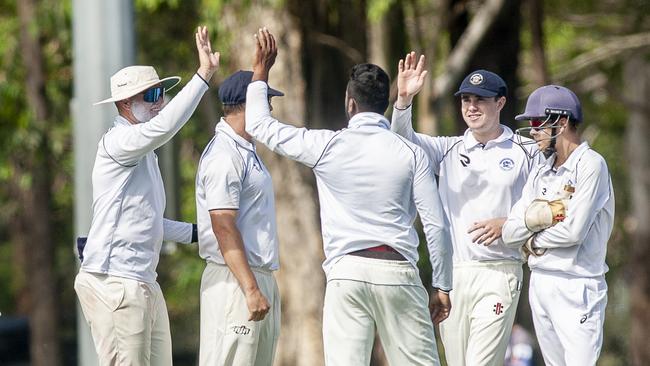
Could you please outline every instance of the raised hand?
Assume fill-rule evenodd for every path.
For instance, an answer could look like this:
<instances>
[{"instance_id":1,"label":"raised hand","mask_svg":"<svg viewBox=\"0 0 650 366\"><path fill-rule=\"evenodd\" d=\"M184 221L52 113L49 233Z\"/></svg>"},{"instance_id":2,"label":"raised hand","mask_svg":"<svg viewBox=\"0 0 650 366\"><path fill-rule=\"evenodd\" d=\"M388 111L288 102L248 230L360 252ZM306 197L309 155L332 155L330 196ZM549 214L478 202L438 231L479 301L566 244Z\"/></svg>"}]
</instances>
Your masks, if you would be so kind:
<instances>
[{"instance_id":1,"label":"raised hand","mask_svg":"<svg viewBox=\"0 0 650 366\"><path fill-rule=\"evenodd\" d=\"M256 49L253 61L253 70L254 74L252 79L253 81L258 80L268 81L268 74L275 61L277 54L277 45L274 36L269 32L267 28L262 28L255 34L256 42Z\"/></svg>"},{"instance_id":2,"label":"raised hand","mask_svg":"<svg viewBox=\"0 0 650 366\"><path fill-rule=\"evenodd\" d=\"M199 68L197 72L204 80L209 81L216 70L218 69L220 56L219 52L212 52L211 43L208 37L207 27L203 26L199 26L195 35L196 43L200 64Z\"/></svg>"},{"instance_id":3,"label":"raised hand","mask_svg":"<svg viewBox=\"0 0 650 366\"><path fill-rule=\"evenodd\" d=\"M428 71L424 70L425 62L425 56L422 54L416 64L416 52L410 52L405 57L405 59L400 59L398 66L398 75L397 79L398 97L396 104L397 108L404 108L411 104L413 98L423 87Z\"/></svg>"}]
</instances>

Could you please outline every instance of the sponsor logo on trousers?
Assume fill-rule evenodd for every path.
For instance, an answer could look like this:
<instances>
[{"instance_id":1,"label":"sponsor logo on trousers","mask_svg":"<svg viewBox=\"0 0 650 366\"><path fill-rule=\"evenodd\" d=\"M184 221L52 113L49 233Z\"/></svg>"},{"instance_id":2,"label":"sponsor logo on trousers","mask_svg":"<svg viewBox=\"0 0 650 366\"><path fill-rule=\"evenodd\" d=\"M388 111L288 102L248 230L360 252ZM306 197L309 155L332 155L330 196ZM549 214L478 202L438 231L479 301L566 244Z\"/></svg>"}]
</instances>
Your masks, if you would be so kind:
<instances>
[{"instance_id":1,"label":"sponsor logo on trousers","mask_svg":"<svg viewBox=\"0 0 650 366\"><path fill-rule=\"evenodd\" d=\"M231 328L235 334L242 335L248 335L251 331L251 329L243 325L239 326L234 326Z\"/></svg>"}]
</instances>

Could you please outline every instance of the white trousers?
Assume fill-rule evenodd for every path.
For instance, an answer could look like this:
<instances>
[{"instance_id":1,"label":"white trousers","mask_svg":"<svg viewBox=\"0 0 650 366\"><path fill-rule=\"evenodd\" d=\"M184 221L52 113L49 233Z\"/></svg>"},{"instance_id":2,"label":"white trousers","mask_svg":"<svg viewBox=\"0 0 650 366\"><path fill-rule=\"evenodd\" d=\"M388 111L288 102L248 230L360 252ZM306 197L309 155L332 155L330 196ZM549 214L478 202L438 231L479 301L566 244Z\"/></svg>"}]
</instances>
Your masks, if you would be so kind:
<instances>
[{"instance_id":1,"label":"white trousers","mask_svg":"<svg viewBox=\"0 0 650 366\"><path fill-rule=\"evenodd\" d=\"M452 308L449 318L440 323L440 331L445 350L445 357L449 366L474 366L503 365L506 351L514 320L522 283L523 272L521 263L513 261L499 261L479 262L469 262L455 263L453 271L453 290L450 294Z\"/></svg>"},{"instance_id":2,"label":"white trousers","mask_svg":"<svg viewBox=\"0 0 650 366\"><path fill-rule=\"evenodd\" d=\"M329 271L323 313L323 330L325 361L325 366L369 366L376 330L380 339L387 358L390 365L440 365L439 361L433 328L428 307L428 295L422 284L417 270L409 262L372 259L347 255L339 260Z\"/></svg>"},{"instance_id":3,"label":"white trousers","mask_svg":"<svg viewBox=\"0 0 650 366\"><path fill-rule=\"evenodd\" d=\"M248 321L249 315L246 298L237 280L227 266L208 262L202 276L200 302L200 341L199 364L203 366L253 366L272 365L280 330L281 310L281 305L278 287L272 272L256 268L251 268L261 291L271 306L270 310L262 321Z\"/></svg>"},{"instance_id":4,"label":"white trousers","mask_svg":"<svg viewBox=\"0 0 650 366\"><path fill-rule=\"evenodd\" d=\"M100 366L117 365L168 366L172 365L172 356L171 337L167 309L160 286L156 283L148 283L126 278L80 271L76 277L74 287L80 302L84 316L90 327Z\"/></svg>"},{"instance_id":5,"label":"white trousers","mask_svg":"<svg viewBox=\"0 0 650 366\"><path fill-rule=\"evenodd\" d=\"M607 286L604 276L592 278L584 278L571 276L534 269L531 274L529 297L536 334L546 365L550 366L569 365L595 365L600 354L603 338L603 329L607 299Z\"/></svg>"}]
</instances>

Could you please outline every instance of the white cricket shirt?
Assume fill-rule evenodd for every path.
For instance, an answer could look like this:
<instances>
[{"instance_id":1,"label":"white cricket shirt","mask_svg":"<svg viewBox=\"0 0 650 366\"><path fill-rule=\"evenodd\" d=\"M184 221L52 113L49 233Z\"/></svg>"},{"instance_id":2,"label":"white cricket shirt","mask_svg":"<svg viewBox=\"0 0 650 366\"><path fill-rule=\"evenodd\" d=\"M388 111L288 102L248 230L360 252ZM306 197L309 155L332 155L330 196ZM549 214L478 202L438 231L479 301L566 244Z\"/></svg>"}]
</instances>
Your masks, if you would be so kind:
<instances>
[{"instance_id":1,"label":"white cricket shirt","mask_svg":"<svg viewBox=\"0 0 650 366\"><path fill-rule=\"evenodd\" d=\"M528 262L531 269L561 272L566 274L584 277L594 277L604 275L609 270L605 262L607 244L613 227L615 200L611 181L606 163L602 156L590 148L587 142L583 142L557 170L553 168L556 155L552 156L532 173L523 191L522 197L513 208L503 228L503 238L506 243L515 247L522 245L534 233L528 230L524 222L525 211L533 200L537 198L551 200L564 198L566 187L573 187L574 191L570 196L564 220L536 235L535 246L548 249L544 255L538 257L530 256Z\"/></svg>"},{"instance_id":2,"label":"white cricket shirt","mask_svg":"<svg viewBox=\"0 0 650 366\"><path fill-rule=\"evenodd\" d=\"M201 78L195 75L181 91L150 121L133 125L121 116L117 116L113 127L99 141L92 177L93 191L93 217L84 254L81 270L94 273L101 273L153 283L157 278L156 269L163 240L190 243L193 225L164 219L163 215L166 203L164 188L155 150L171 139L191 116L208 86Z\"/></svg>"},{"instance_id":3,"label":"white cricket shirt","mask_svg":"<svg viewBox=\"0 0 650 366\"><path fill-rule=\"evenodd\" d=\"M199 253L201 257L210 262L225 264L217 239L213 231L209 211L219 209L238 209L236 224L242 238L247 259L250 266L274 270L279 268L278 244L273 186L271 176L256 152L254 145L236 133L226 121L222 119L215 128L215 135L205 149L200 160L196 180L197 223L199 234Z\"/></svg>"},{"instance_id":4,"label":"white cricket shirt","mask_svg":"<svg viewBox=\"0 0 650 366\"><path fill-rule=\"evenodd\" d=\"M464 136L444 137L434 137L414 132L411 122L411 107L404 110L394 108L392 118L392 130L423 148L431 161L432 168L439 177L439 191L446 217L449 222L454 254L454 263L473 261L511 260L522 261L521 255L517 249L506 247L501 239L496 240L489 247L471 242L475 233L468 234L468 229L476 222L499 217L507 217L511 208L521 195L521 191L530 172L542 159L535 144L521 145L507 126L501 125L502 131L500 136L484 145L477 141L469 129L465 131Z\"/></svg>"},{"instance_id":5,"label":"white cricket shirt","mask_svg":"<svg viewBox=\"0 0 650 366\"><path fill-rule=\"evenodd\" d=\"M304 164L312 169L316 177L321 209L320 213L324 250L326 258L323 267L327 275L337 259L348 253L384 244L391 246L399 252L415 267L418 257L417 249L419 242L413 223L419 211L428 245L433 271L433 286L444 289L451 289L451 249L446 239L442 209L436 189L435 178L431 171L429 162L423 150L389 131L389 123L384 116L374 113L359 113L349 120L348 128L336 131L299 128L281 123L271 116L267 96L267 84L257 80L248 86L246 116L247 132L274 151Z\"/></svg>"}]
</instances>

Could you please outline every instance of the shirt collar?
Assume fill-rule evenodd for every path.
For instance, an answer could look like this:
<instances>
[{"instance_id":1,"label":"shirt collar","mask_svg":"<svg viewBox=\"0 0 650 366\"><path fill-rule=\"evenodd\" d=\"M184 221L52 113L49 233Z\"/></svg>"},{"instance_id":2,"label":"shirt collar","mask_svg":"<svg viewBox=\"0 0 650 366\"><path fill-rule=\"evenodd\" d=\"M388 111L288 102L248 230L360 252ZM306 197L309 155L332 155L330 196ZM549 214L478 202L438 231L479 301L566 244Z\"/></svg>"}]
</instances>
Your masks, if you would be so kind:
<instances>
[{"instance_id":1,"label":"shirt collar","mask_svg":"<svg viewBox=\"0 0 650 366\"><path fill-rule=\"evenodd\" d=\"M489 148L497 145L512 138L513 134L512 130L508 127L502 124L499 124L502 130L501 134L497 138L490 140L484 145L477 140L472 133L471 129L467 129L464 134L463 139L466 149L472 149L478 146L482 148Z\"/></svg>"},{"instance_id":2,"label":"shirt collar","mask_svg":"<svg viewBox=\"0 0 650 366\"><path fill-rule=\"evenodd\" d=\"M563 169L569 171L574 171L577 164L580 159L584 153L590 149L588 142L584 141L572 152L564 163L556 169L558 172ZM557 156L554 152L544 163L546 171L552 169Z\"/></svg>"},{"instance_id":3,"label":"shirt collar","mask_svg":"<svg viewBox=\"0 0 650 366\"><path fill-rule=\"evenodd\" d=\"M120 115L117 115L114 121L114 126L124 125L128 126L132 125L127 119Z\"/></svg>"},{"instance_id":4,"label":"shirt collar","mask_svg":"<svg viewBox=\"0 0 650 366\"><path fill-rule=\"evenodd\" d=\"M230 125L226 121L222 116L219 123L215 127L215 134L220 132L225 134L232 139L239 145L249 150L253 151L255 150L255 146L253 142L250 142L235 132Z\"/></svg>"},{"instance_id":5,"label":"shirt collar","mask_svg":"<svg viewBox=\"0 0 650 366\"><path fill-rule=\"evenodd\" d=\"M371 112L362 112L356 114L349 120L348 125L349 128L354 128L362 126L377 126L381 127L385 129L390 129L390 124L388 120L384 116L377 113Z\"/></svg>"}]
</instances>

